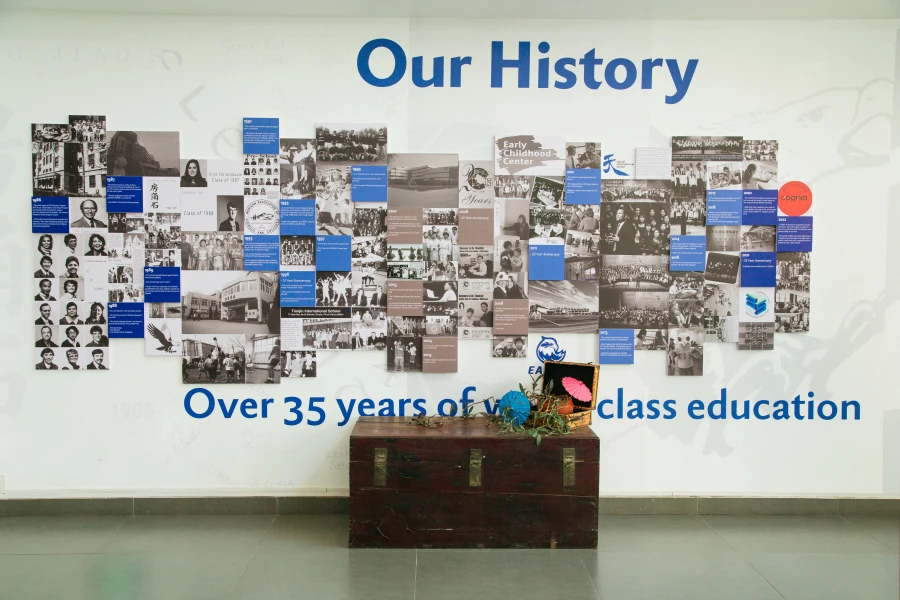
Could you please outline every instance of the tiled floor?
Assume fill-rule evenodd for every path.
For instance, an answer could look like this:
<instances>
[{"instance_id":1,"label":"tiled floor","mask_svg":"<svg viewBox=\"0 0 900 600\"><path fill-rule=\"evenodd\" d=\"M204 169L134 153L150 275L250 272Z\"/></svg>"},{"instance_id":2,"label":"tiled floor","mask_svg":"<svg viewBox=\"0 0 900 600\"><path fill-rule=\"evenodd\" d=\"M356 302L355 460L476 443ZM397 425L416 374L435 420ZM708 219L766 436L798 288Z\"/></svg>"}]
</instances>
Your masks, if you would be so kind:
<instances>
[{"instance_id":1,"label":"tiled floor","mask_svg":"<svg viewBox=\"0 0 900 600\"><path fill-rule=\"evenodd\" d=\"M347 550L347 516L320 515L318 516L172 516L0 518L0 600L279 599L509 599L698 600L827 600L832 599L897 600L900 595L900 517L703 516L603 516L601 520L598 551L450 550Z\"/></svg>"}]
</instances>

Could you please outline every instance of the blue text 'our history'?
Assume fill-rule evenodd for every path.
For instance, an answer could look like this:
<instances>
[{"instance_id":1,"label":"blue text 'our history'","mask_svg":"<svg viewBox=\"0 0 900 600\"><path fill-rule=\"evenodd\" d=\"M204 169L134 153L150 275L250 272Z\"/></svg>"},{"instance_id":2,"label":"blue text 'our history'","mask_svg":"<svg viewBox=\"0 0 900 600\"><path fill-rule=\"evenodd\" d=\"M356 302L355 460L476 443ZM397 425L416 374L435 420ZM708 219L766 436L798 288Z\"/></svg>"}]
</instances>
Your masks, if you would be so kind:
<instances>
[{"instance_id":1,"label":"blue text 'our history'","mask_svg":"<svg viewBox=\"0 0 900 600\"><path fill-rule=\"evenodd\" d=\"M699 63L699 59L688 59L684 66L675 58L648 58L637 61L625 58L614 58L606 62L596 56L596 49L592 48L581 57L560 57L551 62L549 42L543 41L537 44L537 52L532 52L532 42L519 41L517 51L505 51L503 41L492 41L491 46L491 88L500 88L515 81L517 88L544 88L571 89L580 83L589 89L600 89L603 84L614 90L625 90L639 84L641 89L652 89L655 81L666 79L675 89L665 97L665 104L676 104L686 96ZM357 69L363 80L375 87L390 87L400 82L407 73L408 61L406 53L396 41L379 37L364 44L357 55ZM472 56L457 56L449 58L449 68L445 56L439 56L432 59L430 74L426 76L423 56L414 56L411 62L411 80L416 87L462 87L463 67L472 64ZM393 69L386 77L377 77L370 68L371 54L380 49L386 50L392 55Z\"/></svg>"}]
</instances>

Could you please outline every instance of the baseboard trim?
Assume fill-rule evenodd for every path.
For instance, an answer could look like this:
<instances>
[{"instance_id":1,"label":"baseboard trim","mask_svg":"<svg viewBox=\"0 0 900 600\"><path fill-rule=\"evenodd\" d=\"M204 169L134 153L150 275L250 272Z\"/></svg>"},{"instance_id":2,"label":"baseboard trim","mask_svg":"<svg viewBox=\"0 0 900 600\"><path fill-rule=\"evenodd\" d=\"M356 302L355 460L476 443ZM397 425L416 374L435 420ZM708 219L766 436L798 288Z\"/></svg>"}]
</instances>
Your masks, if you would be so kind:
<instances>
[{"instance_id":1,"label":"baseboard trim","mask_svg":"<svg viewBox=\"0 0 900 600\"><path fill-rule=\"evenodd\" d=\"M0 498L0 517L41 516L107 516L162 515L345 514L349 513L349 498L330 496L218 496L214 497L128 497L72 498ZM821 498L799 497L623 497L601 496L599 500L599 514L604 515L828 515L836 516L863 515L883 516L900 515L900 498Z\"/></svg>"}]
</instances>

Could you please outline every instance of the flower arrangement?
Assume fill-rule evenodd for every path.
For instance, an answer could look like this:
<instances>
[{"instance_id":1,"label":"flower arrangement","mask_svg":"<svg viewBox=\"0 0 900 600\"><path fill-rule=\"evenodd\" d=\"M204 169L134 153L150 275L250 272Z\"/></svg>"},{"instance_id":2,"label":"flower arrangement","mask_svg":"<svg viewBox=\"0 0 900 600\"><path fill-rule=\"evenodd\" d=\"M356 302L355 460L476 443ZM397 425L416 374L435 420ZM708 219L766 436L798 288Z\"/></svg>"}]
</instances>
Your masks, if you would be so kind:
<instances>
[{"instance_id":1,"label":"flower arrangement","mask_svg":"<svg viewBox=\"0 0 900 600\"><path fill-rule=\"evenodd\" d=\"M539 446L543 437L550 435L566 435L571 433L571 428L565 415L571 414L573 410L572 397L566 393L554 395L552 381L541 391L539 384L541 376L532 377L531 389L527 390L520 384L518 390L511 390L496 401L497 409L495 414L487 419L486 427L496 427L499 434L522 434L532 436ZM482 401L466 405L464 413L458 417L444 417L437 415L410 418L409 423L432 428L442 426L445 419L456 420L467 420L476 417L473 411L474 406L495 400L493 396Z\"/></svg>"}]
</instances>

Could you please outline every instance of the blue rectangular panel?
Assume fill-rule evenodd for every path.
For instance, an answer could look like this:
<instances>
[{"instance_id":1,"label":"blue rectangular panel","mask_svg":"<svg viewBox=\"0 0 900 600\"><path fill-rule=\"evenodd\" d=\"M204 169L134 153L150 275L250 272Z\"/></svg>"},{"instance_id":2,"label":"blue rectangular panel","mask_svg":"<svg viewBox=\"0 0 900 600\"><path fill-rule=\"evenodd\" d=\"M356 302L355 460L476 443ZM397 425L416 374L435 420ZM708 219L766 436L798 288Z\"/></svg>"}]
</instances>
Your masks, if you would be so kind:
<instances>
[{"instance_id":1,"label":"blue rectangular panel","mask_svg":"<svg viewBox=\"0 0 900 600\"><path fill-rule=\"evenodd\" d=\"M281 235L306 235L310 236L315 235L316 223L316 211L315 200L282 199L280 202L280 231Z\"/></svg>"},{"instance_id":2,"label":"blue rectangular panel","mask_svg":"<svg viewBox=\"0 0 900 600\"><path fill-rule=\"evenodd\" d=\"M108 176L106 180L107 185L106 189L107 207L107 212L132 212L139 213L143 212L143 178L139 176Z\"/></svg>"},{"instance_id":3,"label":"blue rectangular panel","mask_svg":"<svg viewBox=\"0 0 900 600\"><path fill-rule=\"evenodd\" d=\"M557 281L565 279L565 269L564 246L560 244L535 244L529 244L529 279L536 281L540 280Z\"/></svg>"},{"instance_id":4,"label":"blue rectangular panel","mask_svg":"<svg viewBox=\"0 0 900 600\"><path fill-rule=\"evenodd\" d=\"M316 245L316 269L320 271L347 271L351 270L351 236L316 236L315 247Z\"/></svg>"},{"instance_id":5,"label":"blue rectangular panel","mask_svg":"<svg viewBox=\"0 0 900 600\"><path fill-rule=\"evenodd\" d=\"M69 233L69 218L68 197L32 197L32 233Z\"/></svg>"},{"instance_id":6,"label":"blue rectangular panel","mask_svg":"<svg viewBox=\"0 0 900 600\"><path fill-rule=\"evenodd\" d=\"M741 268L740 285L743 287L775 287L776 283L776 253L772 252L741 252Z\"/></svg>"},{"instance_id":7,"label":"blue rectangular panel","mask_svg":"<svg viewBox=\"0 0 900 600\"><path fill-rule=\"evenodd\" d=\"M243 154L279 154L279 118L243 118Z\"/></svg>"},{"instance_id":8,"label":"blue rectangular panel","mask_svg":"<svg viewBox=\"0 0 900 600\"><path fill-rule=\"evenodd\" d=\"M276 235L244 235L244 269L248 271L277 271L279 267L280 237Z\"/></svg>"},{"instance_id":9,"label":"blue rectangular panel","mask_svg":"<svg viewBox=\"0 0 900 600\"><path fill-rule=\"evenodd\" d=\"M672 235L670 238L670 260L669 271L704 271L706 259L706 236L690 236Z\"/></svg>"},{"instance_id":10,"label":"blue rectangular panel","mask_svg":"<svg viewBox=\"0 0 900 600\"><path fill-rule=\"evenodd\" d=\"M145 302L181 302L180 289L180 267L144 267L144 284Z\"/></svg>"},{"instance_id":11,"label":"blue rectangular panel","mask_svg":"<svg viewBox=\"0 0 900 600\"><path fill-rule=\"evenodd\" d=\"M742 224L747 225L776 225L777 213L778 190L743 190Z\"/></svg>"},{"instance_id":12,"label":"blue rectangular panel","mask_svg":"<svg viewBox=\"0 0 900 600\"><path fill-rule=\"evenodd\" d=\"M720 225L742 225L742 208L743 192L740 190L711 190L707 192L707 225L713 226Z\"/></svg>"},{"instance_id":13,"label":"blue rectangular panel","mask_svg":"<svg viewBox=\"0 0 900 600\"><path fill-rule=\"evenodd\" d=\"M280 278L280 301L282 307L315 307L316 279L315 271L282 271Z\"/></svg>"},{"instance_id":14,"label":"blue rectangular panel","mask_svg":"<svg viewBox=\"0 0 900 600\"><path fill-rule=\"evenodd\" d=\"M566 169L565 190L565 204L576 204L595 205L600 204L601 196L601 169Z\"/></svg>"},{"instance_id":15,"label":"blue rectangular panel","mask_svg":"<svg viewBox=\"0 0 900 600\"><path fill-rule=\"evenodd\" d=\"M144 304L135 302L108 303L108 338L144 338Z\"/></svg>"},{"instance_id":16,"label":"blue rectangular panel","mask_svg":"<svg viewBox=\"0 0 900 600\"><path fill-rule=\"evenodd\" d=\"M351 168L352 201L357 202L387 202L387 167L384 165L358 165Z\"/></svg>"},{"instance_id":17,"label":"blue rectangular panel","mask_svg":"<svg viewBox=\"0 0 900 600\"><path fill-rule=\"evenodd\" d=\"M785 217L779 216L776 231L777 252L812 252L812 239L813 217Z\"/></svg>"},{"instance_id":18,"label":"blue rectangular panel","mask_svg":"<svg viewBox=\"0 0 900 600\"><path fill-rule=\"evenodd\" d=\"M599 364L634 364L634 329L599 329Z\"/></svg>"}]
</instances>

